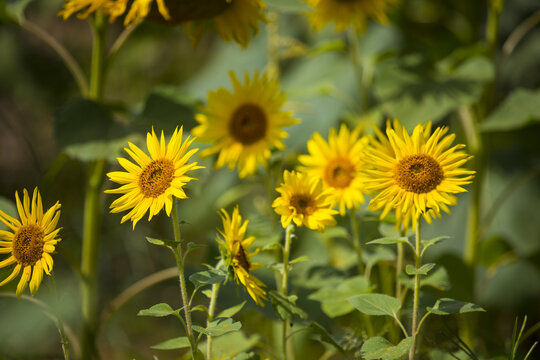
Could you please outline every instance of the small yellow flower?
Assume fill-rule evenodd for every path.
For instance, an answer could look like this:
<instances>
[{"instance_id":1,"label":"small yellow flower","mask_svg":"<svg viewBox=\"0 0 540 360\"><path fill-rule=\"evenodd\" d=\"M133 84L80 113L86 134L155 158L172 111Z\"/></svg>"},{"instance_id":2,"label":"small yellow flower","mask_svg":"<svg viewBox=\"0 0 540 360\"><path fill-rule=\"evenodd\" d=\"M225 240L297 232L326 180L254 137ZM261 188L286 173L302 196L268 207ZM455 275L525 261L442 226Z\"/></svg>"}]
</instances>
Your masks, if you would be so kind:
<instances>
[{"instance_id":1,"label":"small yellow flower","mask_svg":"<svg viewBox=\"0 0 540 360\"><path fill-rule=\"evenodd\" d=\"M9 227L11 231L0 230L0 254L10 254L8 258L0 261L0 269L16 263L9 276L0 282L1 286L13 280L22 271L22 275L16 290L16 294L19 298L29 283L31 295L36 293L43 279L43 271L50 276L53 266L53 260L50 254L55 251L55 246L61 239L57 237L61 228L56 228L60 215L60 205L59 201L44 213L41 196L37 188L35 187L31 201L27 190L22 191L24 195L22 203L17 192L15 194L20 221L0 210L0 221Z\"/></svg>"},{"instance_id":2,"label":"small yellow flower","mask_svg":"<svg viewBox=\"0 0 540 360\"><path fill-rule=\"evenodd\" d=\"M376 128L377 139L372 139L371 144L366 151L366 162L369 167L363 178L367 189L378 192L376 196L370 201L368 208L374 211L382 210L381 219L387 216L390 211L394 209L396 216L396 227L406 231L411 226L415 230L417 220L422 216L428 223L432 223L432 217L441 217L441 210L449 213L449 206L456 205L457 199L453 194L467 191L462 186L470 183L474 176L475 172L460 167L472 157L461 150L466 146L461 144L450 147L455 138L455 134L444 136L448 131L448 127L439 127L431 134L431 122L424 125L418 124L410 136L398 121L394 119L393 126L387 122L386 136Z\"/></svg>"},{"instance_id":3,"label":"small yellow flower","mask_svg":"<svg viewBox=\"0 0 540 360\"><path fill-rule=\"evenodd\" d=\"M319 133L315 133L307 144L309 155L300 155L299 160L302 165L300 169L309 175L321 179L325 189L329 189L338 205L340 214L344 215L347 209L359 209L359 204L365 202L364 194L365 192L364 185L360 177L360 171L363 167L363 153L367 145L368 137L362 137L360 126L351 131L343 124L338 132L333 127L329 133L328 142L325 141Z\"/></svg>"},{"instance_id":4,"label":"small yellow flower","mask_svg":"<svg viewBox=\"0 0 540 360\"><path fill-rule=\"evenodd\" d=\"M166 142L162 131L160 140L152 129L152 133L147 133L147 145L149 156L132 143L128 143L129 148L123 149L135 160L136 164L124 158L117 158L118 162L126 171L111 172L107 174L110 180L122 185L118 188L104 191L107 193L124 194L110 205L111 213L116 213L132 209L122 218L121 224L129 219L133 222L133 229L140 219L149 211L149 221L165 207L167 215L170 216L174 197L181 199L187 198L183 188L188 182L195 179L185 174L189 171L201 168L196 162L188 163L189 159L198 149L187 150L194 139L187 138L186 141L182 142L183 127L175 130L168 144Z\"/></svg>"},{"instance_id":5,"label":"small yellow flower","mask_svg":"<svg viewBox=\"0 0 540 360\"><path fill-rule=\"evenodd\" d=\"M224 256L223 256L225 263L234 274L236 280L240 282L245 287L249 294L258 305L264 306L264 300L267 300L266 293L264 289L265 284L252 274L251 271L261 267L261 264L252 261L251 258L258 253L258 249L250 254L248 250L255 240L253 236L245 238L247 228L249 220L242 222L242 218L239 213L238 206L233 211L232 217L228 214L226 210L222 209L220 214L223 224L223 231L219 230L223 240L218 240Z\"/></svg>"},{"instance_id":6,"label":"small yellow flower","mask_svg":"<svg viewBox=\"0 0 540 360\"><path fill-rule=\"evenodd\" d=\"M242 85L232 71L230 75L233 86L233 93L221 87L216 91L210 91L207 99L208 105L201 108L202 113L197 114L195 118L200 124L191 131L193 135L198 137L200 141L213 144L210 148L203 150L201 156L208 156L218 153L215 167L220 168L227 165L231 171L237 164L240 179L252 175L256 172L259 164L266 166L271 154L272 147L282 150L285 146L282 140L287 137L287 133L281 128L297 123L298 119L293 119L291 113L280 110L286 100L284 93L279 90L279 83L270 79L265 75L261 76L256 72L252 81L246 73Z\"/></svg>"},{"instance_id":7,"label":"small yellow flower","mask_svg":"<svg viewBox=\"0 0 540 360\"><path fill-rule=\"evenodd\" d=\"M387 23L388 19L386 13L389 7L397 2L396 0L303 0L314 9L307 14L311 24L317 30L321 29L331 22L334 23L335 27L338 32L342 32L351 24L357 31L362 32L366 30L369 18L382 23Z\"/></svg>"},{"instance_id":8,"label":"small yellow flower","mask_svg":"<svg viewBox=\"0 0 540 360\"><path fill-rule=\"evenodd\" d=\"M160 14L166 19L170 18L168 10L165 4L165 0L134 0L131 3L127 0L65 0L64 8L58 13L65 19L76 13L78 18L83 19L87 18L91 13L99 12L109 17L111 23L115 21L117 17L126 14L124 21L125 26L136 24L144 19L148 14L154 1L156 2ZM127 9L130 4L129 11Z\"/></svg>"},{"instance_id":9,"label":"small yellow flower","mask_svg":"<svg viewBox=\"0 0 540 360\"><path fill-rule=\"evenodd\" d=\"M303 225L313 230L323 231L326 226L332 226L337 223L333 217L338 212L332 209L333 201L332 196L329 190L324 190L320 179L307 174L294 171L290 172L286 170L283 174L283 183L275 190L282 195L275 199L272 205L276 213L281 216L281 224L285 228L293 221L298 227Z\"/></svg>"}]
</instances>

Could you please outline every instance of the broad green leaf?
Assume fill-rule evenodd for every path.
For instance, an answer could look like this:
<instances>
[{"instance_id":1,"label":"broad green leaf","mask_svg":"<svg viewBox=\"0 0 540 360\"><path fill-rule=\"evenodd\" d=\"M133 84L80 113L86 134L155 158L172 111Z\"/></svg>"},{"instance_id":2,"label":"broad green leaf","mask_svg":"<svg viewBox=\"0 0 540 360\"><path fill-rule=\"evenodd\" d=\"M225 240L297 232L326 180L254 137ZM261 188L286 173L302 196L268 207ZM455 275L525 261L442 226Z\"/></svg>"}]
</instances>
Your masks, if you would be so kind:
<instances>
[{"instance_id":1,"label":"broad green leaf","mask_svg":"<svg viewBox=\"0 0 540 360\"><path fill-rule=\"evenodd\" d=\"M211 270L208 270L195 273L190 276L189 280L197 287L219 283L226 279L227 273L222 269L215 269Z\"/></svg>"},{"instance_id":2,"label":"broad green leaf","mask_svg":"<svg viewBox=\"0 0 540 360\"><path fill-rule=\"evenodd\" d=\"M311 322L308 327L310 329L315 333L319 335L320 337L320 341L325 342L333 346L341 352L343 351L343 349L332 337L327 331L325 328L324 328L319 324L315 322Z\"/></svg>"},{"instance_id":3,"label":"broad green leaf","mask_svg":"<svg viewBox=\"0 0 540 360\"><path fill-rule=\"evenodd\" d=\"M440 290L446 290L450 289L450 283L447 271L444 267L438 266L435 270L424 277L421 278L420 283L421 287L426 286L430 286ZM411 289L414 287L414 279L409 277L402 273L398 275L398 280L405 286Z\"/></svg>"},{"instance_id":4,"label":"broad green leaf","mask_svg":"<svg viewBox=\"0 0 540 360\"><path fill-rule=\"evenodd\" d=\"M392 261L396 258L396 254L390 247L382 246L371 246L367 248L362 252L362 259L367 267L372 267L377 263L383 261Z\"/></svg>"},{"instance_id":5,"label":"broad green leaf","mask_svg":"<svg viewBox=\"0 0 540 360\"><path fill-rule=\"evenodd\" d=\"M521 128L531 123L540 121L540 90L517 89L512 92L505 100L502 104L498 106L490 116L482 123L480 127L482 131L507 131Z\"/></svg>"},{"instance_id":6,"label":"broad green leaf","mask_svg":"<svg viewBox=\"0 0 540 360\"><path fill-rule=\"evenodd\" d=\"M151 346L152 349L163 350L172 350L177 349L188 348L190 347L190 343L188 338L184 336L184 337L173 338L153 346Z\"/></svg>"},{"instance_id":7,"label":"broad green leaf","mask_svg":"<svg viewBox=\"0 0 540 360\"><path fill-rule=\"evenodd\" d=\"M376 244L386 245L402 243L408 243L408 239L405 237L382 237L384 238L379 238L368 242L367 245Z\"/></svg>"},{"instance_id":8,"label":"broad green leaf","mask_svg":"<svg viewBox=\"0 0 540 360\"><path fill-rule=\"evenodd\" d=\"M407 265L405 270L408 275L415 275L417 274L422 275L426 275L437 265L434 263L428 263L423 265L418 269L416 269L413 265L409 264Z\"/></svg>"},{"instance_id":9,"label":"broad green leaf","mask_svg":"<svg viewBox=\"0 0 540 360\"><path fill-rule=\"evenodd\" d=\"M146 237L147 242L148 242L154 245L166 247L175 247L178 243L172 240L165 240L148 237Z\"/></svg>"},{"instance_id":10,"label":"broad green leaf","mask_svg":"<svg viewBox=\"0 0 540 360\"><path fill-rule=\"evenodd\" d=\"M201 304L199 304L190 308L190 312L198 311L203 312L207 314L208 314L208 308L205 306Z\"/></svg>"},{"instance_id":11,"label":"broad green leaf","mask_svg":"<svg viewBox=\"0 0 540 360\"><path fill-rule=\"evenodd\" d=\"M140 310L137 315L140 316L162 317L168 316L179 312L180 310L181 309L176 310L173 310L168 304L164 303L159 303L147 309Z\"/></svg>"},{"instance_id":12,"label":"broad green leaf","mask_svg":"<svg viewBox=\"0 0 540 360\"><path fill-rule=\"evenodd\" d=\"M130 142L135 143L139 141L140 135L131 134L117 139L105 140L98 140L68 145L64 149L67 155L71 158L87 162L98 159L104 159L110 162L116 162L116 158L123 156L122 149Z\"/></svg>"},{"instance_id":13,"label":"broad green leaf","mask_svg":"<svg viewBox=\"0 0 540 360\"><path fill-rule=\"evenodd\" d=\"M228 333L213 339L213 358L222 359L230 358L230 357L243 352L247 352L261 340L259 334L253 334L248 339L242 331L237 331ZM201 343L200 348L207 348Z\"/></svg>"},{"instance_id":14,"label":"broad green leaf","mask_svg":"<svg viewBox=\"0 0 540 360\"><path fill-rule=\"evenodd\" d=\"M421 257L427 249L427 248L440 242L450 238L449 236L440 236L430 240L421 240L422 246Z\"/></svg>"},{"instance_id":15,"label":"broad green leaf","mask_svg":"<svg viewBox=\"0 0 540 360\"><path fill-rule=\"evenodd\" d=\"M273 308L283 321L295 315L298 315L303 319L307 318L307 314L300 308L296 305L297 295L290 295L286 297L278 292L272 290L268 294L270 298Z\"/></svg>"},{"instance_id":16,"label":"broad green leaf","mask_svg":"<svg viewBox=\"0 0 540 360\"><path fill-rule=\"evenodd\" d=\"M361 349L361 353L362 357L366 360L375 360L379 359L388 360L400 359L406 354L407 354L412 344L412 337L408 337L402 340L399 344L395 346L383 337L374 337L365 341Z\"/></svg>"},{"instance_id":17,"label":"broad green leaf","mask_svg":"<svg viewBox=\"0 0 540 360\"><path fill-rule=\"evenodd\" d=\"M234 322L234 320L230 318L217 318L210 323L206 328L196 325L192 325L192 329L200 333L204 334L208 336L220 336L227 333L240 330L242 326L240 322Z\"/></svg>"},{"instance_id":18,"label":"broad green leaf","mask_svg":"<svg viewBox=\"0 0 540 360\"><path fill-rule=\"evenodd\" d=\"M234 316L237 313L242 309L246 302L247 301L243 301L243 302L237 305L226 309L221 312L217 315L217 318L226 318Z\"/></svg>"},{"instance_id":19,"label":"broad green leaf","mask_svg":"<svg viewBox=\"0 0 540 360\"><path fill-rule=\"evenodd\" d=\"M434 306L427 308L428 312L438 315L445 315L458 314L472 312L485 312L485 310L476 304L454 300L449 298L441 298L443 299L438 299Z\"/></svg>"},{"instance_id":20,"label":"broad green leaf","mask_svg":"<svg viewBox=\"0 0 540 360\"><path fill-rule=\"evenodd\" d=\"M320 301L323 312L327 315L332 318L350 313L354 308L346 299L352 296L367 292L370 290L368 280L364 277L358 276L340 282L338 286L330 286L324 287L309 295L308 298L312 300Z\"/></svg>"},{"instance_id":21,"label":"broad green leaf","mask_svg":"<svg viewBox=\"0 0 540 360\"><path fill-rule=\"evenodd\" d=\"M396 298L387 295L381 294L362 294L356 296L350 297L347 299L356 309L365 314L370 315L387 315L392 317L396 317L398 312L401 307L401 302Z\"/></svg>"}]
</instances>

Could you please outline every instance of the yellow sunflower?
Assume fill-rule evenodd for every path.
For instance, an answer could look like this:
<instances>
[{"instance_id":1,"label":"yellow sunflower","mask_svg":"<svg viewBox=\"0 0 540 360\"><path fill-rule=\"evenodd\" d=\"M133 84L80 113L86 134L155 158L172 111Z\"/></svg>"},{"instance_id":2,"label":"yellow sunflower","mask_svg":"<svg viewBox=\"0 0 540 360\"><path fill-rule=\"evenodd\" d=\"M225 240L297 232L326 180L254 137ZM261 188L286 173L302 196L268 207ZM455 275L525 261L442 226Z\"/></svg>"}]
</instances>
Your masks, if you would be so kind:
<instances>
[{"instance_id":1,"label":"yellow sunflower","mask_svg":"<svg viewBox=\"0 0 540 360\"><path fill-rule=\"evenodd\" d=\"M466 146L461 144L450 147L455 138L455 134L445 135L448 131L448 127L439 127L431 134L431 122L424 125L420 124L415 127L411 136L401 124L395 119L392 126L390 122L387 123L386 136L376 128L377 139L372 139L371 144L366 151L366 162L368 167L363 178L368 190L379 192L370 202L368 208L374 211L382 209L381 219L387 216L391 210L395 210L396 220L396 227L407 231L412 223L412 230L416 229L416 221L422 216L428 223L432 223L432 217L441 217L441 210L449 213L449 206L457 204L457 197L451 194L461 193L466 191L462 186L470 183L474 176L475 171L467 170L460 167L472 157L461 150Z\"/></svg>"},{"instance_id":2,"label":"yellow sunflower","mask_svg":"<svg viewBox=\"0 0 540 360\"><path fill-rule=\"evenodd\" d=\"M258 249L250 254L248 250L255 240L253 236L245 238L246 232L249 220L242 222L242 218L239 213L238 206L233 211L232 217L228 214L226 210L222 209L220 214L223 224L223 231L219 230L224 240L218 240L224 256L225 263L234 274L236 280L240 282L247 290L249 294L258 305L264 306L264 300L267 300L266 293L263 287L267 287L259 279L249 272L261 267L261 264L252 262L251 258L258 253Z\"/></svg>"},{"instance_id":3,"label":"yellow sunflower","mask_svg":"<svg viewBox=\"0 0 540 360\"><path fill-rule=\"evenodd\" d=\"M363 153L368 141L368 137L362 137L361 127L358 127L351 131L346 125L342 124L338 133L334 127L329 132L328 142L325 141L319 133L314 133L312 137L307 144L309 155L299 155L299 161L303 166L299 168L310 176L317 177L321 179L325 188L329 189L338 205L340 214L344 215L347 209L359 209L359 204L365 202L364 195L365 191L363 182L360 177L360 171L363 167Z\"/></svg>"},{"instance_id":4,"label":"yellow sunflower","mask_svg":"<svg viewBox=\"0 0 540 360\"><path fill-rule=\"evenodd\" d=\"M165 0L134 0L132 1L128 11L129 0L65 0L64 8L59 13L65 20L75 13L77 13L77 17L81 19L86 19L91 13L100 12L109 17L110 23L114 22L117 17L126 14L124 21L125 26L136 24L141 21L147 16L154 1L156 2L160 14L166 19L170 18L168 10L165 4Z\"/></svg>"},{"instance_id":5,"label":"yellow sunflower","mask_svg":"<svg viewBox=\"0 0 540 360\"><path fill-rule=\"evenodd\" d=\"M277 214L281 216L281 224L285 228L293 221L298 227L303 225L313 230L323 231L326 226L332 226L337 223L333 217L338 212L333 209L333 198L329 190L324 190L320 179L307 174L293 171L291 172L285 170L283 174L283 183L275 190L282 195L275 199L272 206Z\"/></svg>"},{"instance_id":6,"label":"yellow sunflower","mask_svg":"<svg viewBox=\"0 0 540 360\"><path fill-rule=\"evenodd\" d=\"M118 158L118 162L126 171L111 172L107 174L110 180L122 185L118 188L104 191L107 193L124 194L110 205L111 213L116 213L132 209L122 218L121 223L129 219L133 222L133 229L140 219L149 211L149 221L165 207L167 215L171 213L174 197L182 199L187 198L183 188L189 181L195 179L185 174L189 171L201 168L196 162L188 163L189 158L199 149L188 149L194 139L189 137L182 143L183 127L175 130L168 144L166 142L162 131L160 140L153 130L147 134L147 147L150 157L134 144L128 142L129 148L123 149L135 160L136 164L124 158Z\"/></svg>"},{"instance_id":7,"label":"yellow sunflower","mask_svg":"<svg viewBox=\"0 0 540 360\"><path fill-rule=\"evenodd\" d=\"M287 137L287 133L281 128L298 123L298 119L292 119L292 112L285 112L281 109L286 100L285 94L279 90L279 83L270 79L265 75L260 76L255 72L252 81L246 73L242 85L232 71L230 75L233 86L233 93L221 87L216 91L210 91L207 98L208 105L201 107L201 112L194 117L200 124L191 131L193 135L198 137L200 141L213 144L210 148L203 150L201 156L208 156L218 153L216 167L220 168L226 165L231 170L238 164L239 177L243 178L256 172L259 163L265 166L271 155L271 147L282 150L285 146L282 140Z\"/></svg>"},{"instance_id":8,"label":"yellow sunflower","mask_svg":"<svg viewBox=\"0 0 540 360\"><path fill-rule=\"evenodd\" d=\"M0 254L11 254L5 259L0 262L0 268L16 264L9 276L0 282L0 287L16 278L22 269L22 275L16 290L16 294L19 298L29 283L31 295L35 294L43 280L43 271L50 276L53 266L53 260L50 254L54 252L55 246L61 239L57 237L61 228L56 229L60 214L61 203L57 202L44 213L41 196L37 188L35 187L31 202L27 189L23 191L23 202L21 202L17 191L15 195L17 208L20 220L16 219L0 210L0 221L6 225L11 231L0 230Z\"/></svg>"},{"instance_id":9,"label":"yellow sunflower","mask_svg":"<svg viewBox=\"0 0 540 360\"><path fill-rule=\"evenodd\" d=\"M328 23L333 22L337 31L342 32L351 24L357 31L361 32L365 31L369 18L382 23L387 23L388 19L386 13L389 7L397 2L396 0L303 0L314 9L307 13L307 15L314 29L319 30L326 26Z\"/></svg>"}]
</instances>

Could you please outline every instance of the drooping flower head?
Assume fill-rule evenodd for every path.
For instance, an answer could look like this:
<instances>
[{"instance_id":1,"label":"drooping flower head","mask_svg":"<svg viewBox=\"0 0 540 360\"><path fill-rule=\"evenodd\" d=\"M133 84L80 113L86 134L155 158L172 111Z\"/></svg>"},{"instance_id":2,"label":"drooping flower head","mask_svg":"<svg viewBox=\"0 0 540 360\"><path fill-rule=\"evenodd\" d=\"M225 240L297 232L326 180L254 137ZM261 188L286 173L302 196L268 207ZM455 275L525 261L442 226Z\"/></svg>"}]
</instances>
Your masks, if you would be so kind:
<instances>
[{"instance_id":1,"label":"drooping flower head","mask_svg":"<svg viewBox=\"0 0 540 360\"><path fill-rule=\"evenodd\" d=\"M290 172L285 170L283 174L283 183L275 190L280 193L280 197L276 198L273 203L274 211L281 216L282 227L286 228L292 221L298 226L306 226L312 230L323 231L326 226L332 226L337 223L333 217L338 212L332 209L333 199L330 190L324 190L320 179L304 173L294 171Z\"/></svg>"},{"instance_id":2,"label":"drooping flower head","mask_svg":"<svg viewBox=\"0 0 540 360\"><path fill-rule=\"evenodd\" d=\"M165 0L133 0L128 11L129 0L65 0L64 8L58 13L65 19L76 13L78 18L83 19L87 18L91 13L99 12L109 17L110 23L114 22L116 18L125 14L124 24L126 27L133 24L136 24L144 19L150 11L152 5L155 1L157 5L159 13L166 19L170 18L168 10L165 4Z\"/></svg>"},{"instance_id":3,"label":"drooping flower head","mask_svg":"<svg viewBox=\"0 0 540 360\"><path fill-rule=\"evenodd\" d=\"M455 194L467 191L462 186L470 183L476 172L460 167L472 157L462 150L466 145L460 144L451 147L455 134L445 135L448 131L448 127L439 127L431 134L431 123L417 125L410 136L407 130L395 119L392 126L388 121L385 135L376 128L377 139L372 139L371 144L366 151L366 162L370 168L366 170L364 180L368 190L376 191L377 195L371 200L368 208L374 211L382 209L381 220L394 210L396 217L396 227L407 231L410 225L415 230L417 220L422 216L428 223L432 223L432 217L441 217L441 209L449 214L449 207L458 203Z\"/></svg>"},{"instance_id":4,"label":"drooping flower head","mask_svg":"<svg viewBox=\"0 0 540 360\"><path fill-rule=\"evenodd\" d=\"M347 209L359 209L359 204L365 202L364 195L365 191L363 182L359 176L363 166L363 153L368 141L368 137L362 137L361 128L358 127L351 131L346 125L342 124L338 132L335 128L330 129L327 143L318 132L314 134L307 144L309 155L300 155L299 160L302 165L300 169L309 175L321 179L325 189L329 189L339 208L340 214L344 215Z\"/></svg>"},{"instance_id":5,"label":"drooping flower head","mask_svg":"<svg viewBox=\"0 0 540 360\"><path fill-rule=\"evenodd\" d=\"M271 155L272 147L282 150L285 146L282 140L287 137L287 133L281 128L297 123L298 119L293 119L291 112L286 112L281 109L286 100L285 94L279 90L279 83L270 79L265 75L261 76L256 72L251 80L246 73L244 77L244 84L241 84L233 72L229 72L233 87L233 93L221 87L216 91L210 91L207 100L208 105L201 107L201 112L194 117L200 124L191 131L193 135L198 137L200 141L213 144L210 148L201 151L201 156L208 156L218 153L215 167L220 168L226 165L231 171L237 164L240 179L252 175L256 172L259 163L266 167L267 161Z\"/></svg>"},{"instance_id":6,"label":"drooping flower head","mask_svg":"<svg viewBox=\"0 0 540 360\"><path fill-rule=\"evenodd\" d=\"M0 210L0 221L6 225L10 230L0 230L0 254L8 254L8 257L0 261L0 269L15 264L11 274L0 283L0 287L14 279L23 271L16 290L16 294L19 298L29 283L31 296L36 293L43 279L43 271L50 276L53 266L53 260L50 254L55 251L55 246L61 239L57 237L61 228L56 228L60 215L61 204L57 202L44 213L41 196L36 186L31 201L27 190L23 189L23 202L16 191L15 196L20 221L14 218Z\"/></svg>"},{"instance_id":7,"label":"drooping flower head","mask_svg":"<svg viewBox=\"0 0 540 360\"><path fill-rule=\"evenodd\" d=\"M129 147L124 149L136 163L123 158L117 158L118 162L127 171L115 171L107 174L110 180L122 185L118 188L104 191L108 193L123 194L110 205L111 213L115 213L130 210L122 219L121 223L131 219L134 229L136 224L148 211L149 215L148 220L159 213L164 206L168 217L171 213L174 197L181 199L187 198L183 188L188 182L195 179L187 175L187 171L203 168L195 162L188 163L189 159L198 149L188 149L194 139L189 137L182 143L183 127L175 130L168 144L166 143L163 131L159 140L153 129L151 133L147 133L147 147L150 157L133 143L128 143Z\"/></svg>"},{"instance_id":8,"label":"drooping flower head","mask_svg":"<svg viewBox=\"0 0 540 360\"><path fill-rule=\"evenodd\" d=\"M250 272L261 267L261 264L252 261L251 258L258 253L258 249L252 253L248 252L249 247L253 244L255 237L251 237L245 238L249 220L242 222L242 218L239 213L238 207L235 208L231 217L225 209L221 209L220 217L223 223L223 230L218 230L223 239L218 239L225 264L234 275L235 279L245 287L249 294L258 305L265 306L263 301L267 299L265 289L266 285Z\"/></svg>"},{"instance_id":9,"label":"drooping flower head","mask_svg":"<svg viewBox=\"0 0 540 360\"><path fill-rule=\"evenodd\" d=\"M313 10L307 14L311 24L317 30L321 29L331 22L334 24L337 31L342 32L351 24L358 32L364 32L367 26L369 18L384 24L388 22L386 13L389 7L397 2L394 0L304 0Z\"/></svg>"}]
</instances>

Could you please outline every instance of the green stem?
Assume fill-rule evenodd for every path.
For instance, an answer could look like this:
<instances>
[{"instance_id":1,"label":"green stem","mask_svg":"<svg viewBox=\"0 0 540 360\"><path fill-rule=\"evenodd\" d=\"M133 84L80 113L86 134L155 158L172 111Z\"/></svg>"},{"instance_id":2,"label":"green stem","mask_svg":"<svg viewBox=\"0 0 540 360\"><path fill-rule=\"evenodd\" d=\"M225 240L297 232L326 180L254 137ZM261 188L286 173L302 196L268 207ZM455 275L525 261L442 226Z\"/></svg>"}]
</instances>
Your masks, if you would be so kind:
<instances>
[{"instance_id":1,"label":"green stem","mask_svg":"<svg viewBox=\"0 0 540 360\"><path fill-rule=\"evenodd\" d=\"M361 101L360 107L362 112L367 112L369 109L369 98L367 90L366 82L364 78L364 70L360 56L360 49L358 43L358 37L356 32L354 28L350 26L347 31L347 37L348 43L349 55L355 71L358 95Z\"/></svg>"},{"instance_id":2,"label":"green stem","mask_svg":"<svg viewBox=\"0 0 540 360\"><path fill-rule=\"evenodd\" d=\"M69 349L69 343L66 335L60 309L57 307L55 314L57 319L56 324L60 335L63 353L65 360L70 360ZM55 300L57 305L59 305L59 298L57 294L54 278L54 273L51 273L50 279L51 289L53 293L53 296Z\"/></svg>"},{"instance_id":3,"label":"green stem","mask_svg":"<svg viewBox=\"0 0 540 360\"><path fill-rule=\"evenodd\" d=\"M396 262L395 283L395 294L396 298L400 299L400 301L402 300L401 295L402 297L402 288L400 283L398 279L399 279L399 275L403 270L404 251L403 244L399 243L397 245L397 258Z\"/></svg>"},{"instance_id":4,"label":"green stem","mask_svg":"<svg viewBox=\"0 0 540 360\"><path fill-rule=\"evenodd\" d=\"M353 246L357 254L357 263L359 275L364 275L364 266L362 258L362 246L360 240L358 223L356 217L356 213L355 209L350 209L349 213L350 217L350 224L352 236Z\"/></svg>"},{"instance_id":5,"label":"green stem","mask_svg":"<svg viewBox=\"0 0 540 360\"><path fill-rule=\"evenodd\" d=\"M103 98L105 81L105 70L107 66L106 62L107 56L107 23L105 19L102 15L96 15L93 20L92 24L93 32L93 47L91 67L90 86L90 98L94 100L102 100Z\"/></svg>"},{"instance_id":6,"label":"green stem","mask_svg":"<svg viewBox=\"0 0 540 360\"><path fill-rule=\"evenodd\" d=\"M283 249L283 272L282 283L281 287L282 293L285 297L288 295L288 283L289 263L289 259L292 236L292 233L294 229L294 225L292 223L287 226L286 230L285 239L285 245ZM290 359L293 359L294 355L289 353L289 349L288 345L289 339L288 334L289 332L288 319L283 320L282 333L282 350L283 360L289 359L289 355L292 355Z\"/></svg>"},{"instance_id":7,"label":"green stem","mask_svg":"<svg viewBox=\"0 0 540 360\"><path fill-rule=\"evenodd\" d=\"M413 307L412 320L412 329L411 334L413 338L412 343L409 354L409 360L414 360L416 341L417 343L417 333L416 335L418 316L419 295L420 289L420 274L415 274L414 283ZM416 229L415 250L414 254L415 258L415 265L418 270L421 266L421 220L419 217L416 221Z\"/></svg>"},{"instance_id":8,"label":"green stem","mask_svg":"<svg viewBox=\"0 0 540 360\"><path fill-rule=\"evenodd\" d=\"M207 325L209 325L211 321L213 321L217 300L219 290L220 286L220 282L212 285L212 291L209 305ZM213 337L208 335L207 340L207 359L210 360L212 359L212 343Z\"/></svg>"},{"instance_id":9,"label":"green stem","mask_svg":"<svg viewBox=\"0 0 540 360\"><path fill-rule=\"evenodd\" d=\"M176 260L178 268L178 274L182 299L184 311L187 335L191 345L192 357L194 360L197 352L196 345L193 334L192 326L190 305L188 299L184 268L184 261L182 251L180 227L177 211L177 204L176 199L173 199L173 204L171 216L175 241L177 244L173 250Z\"/></svg>"}]
</instances>

